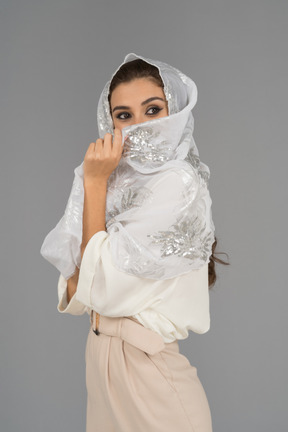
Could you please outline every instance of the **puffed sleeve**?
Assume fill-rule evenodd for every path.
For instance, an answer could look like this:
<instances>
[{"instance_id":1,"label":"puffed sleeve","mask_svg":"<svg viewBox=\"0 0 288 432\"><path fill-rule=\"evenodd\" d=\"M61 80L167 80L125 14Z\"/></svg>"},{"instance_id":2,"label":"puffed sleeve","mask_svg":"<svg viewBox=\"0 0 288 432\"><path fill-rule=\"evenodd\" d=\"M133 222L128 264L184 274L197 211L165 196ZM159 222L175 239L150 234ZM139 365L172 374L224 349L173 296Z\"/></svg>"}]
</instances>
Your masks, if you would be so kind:
<instances>
[{"instance_id":1,"label":"puffed sleeve","mask_svg":"<svg viewBox=\"0 0 288 432\"><path fill-rule=\"evenodd\" d=\"M83 180L83 162L74 169L74 177L72 186L64 214L56 225L46 236L42 244L40 251L41 255L49 262L56 267L59 271L67 280L74 274L75 266L80 266L81 258L82 227L84 195Z\"/></svg>"},{"instance_id":2,"label":"puffed sleeve","mask_svg":"<svg viewBox=\"0 0 288 432\"><path fill-rule=\"evenodd\" d=\"M149 314L159 312L166 323L171 319L181 328L184 323L188 325L192 321L190 328L200 333L208 330L210 324L208 286L208 269L206 264L200 269L191 271L184 275L164 280L155 280L136 276L120 271L115 267L111 253L110 235L105 231L98 231L88 242L83 255L80 269L77 290L75 294L77 300L88 307L93 309L102 315L114 317L121 316L130 316L144 313L137 318L144 320ZM183 306L186 308L184 312Z\"/></svg>"},{"instance_id":3,"label":"puffed sleeve","mask_svg":"<svg viewBox=\"0 0 288 432\"><path fill-rule=\"evenodd\" d=\"M76 293L71 297L69 304L67 301L67 281L61 273L60 274L58 281L58 301L57 310L61 313L68 313L74 315L83 315L86 311L89 315L90 311L89 308L82 303L77 300L76 297Z\"/></svg>"}]
</instances>

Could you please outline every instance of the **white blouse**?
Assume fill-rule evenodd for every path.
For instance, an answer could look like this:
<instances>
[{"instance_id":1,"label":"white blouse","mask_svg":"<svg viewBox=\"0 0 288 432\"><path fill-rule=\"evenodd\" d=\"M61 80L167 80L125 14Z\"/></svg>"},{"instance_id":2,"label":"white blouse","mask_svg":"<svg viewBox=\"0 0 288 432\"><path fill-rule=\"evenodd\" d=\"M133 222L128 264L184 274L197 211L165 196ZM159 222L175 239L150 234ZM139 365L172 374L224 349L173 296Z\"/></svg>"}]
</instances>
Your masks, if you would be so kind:
<instances>
[{"instance_id":1,"label":"white blouse","mask_svg":"<svg viewBox=\"0 0 288 432\"><path fill-rule=\"evenodd\" d=\"M113 317L130 316L135 317L140 323L158 333L163 337L165 343L169 343L177 339L186 339L189 335L188 330L201 334L206 333L210 328L209 292L208 283L208 263L198 270L194 270L183 275L164 280L155 280L136 276L118 270L113 263L110 247L109 234L105 231L99 231L91 237L85 249L80 266L79 277L76 291L68 305L67 300L67 281L61 273L58 282L58 311L62 313L69 313L73 315L81 315L86 312L90 315L92 309L101 315Z\"/></svg>"}]
</instances>

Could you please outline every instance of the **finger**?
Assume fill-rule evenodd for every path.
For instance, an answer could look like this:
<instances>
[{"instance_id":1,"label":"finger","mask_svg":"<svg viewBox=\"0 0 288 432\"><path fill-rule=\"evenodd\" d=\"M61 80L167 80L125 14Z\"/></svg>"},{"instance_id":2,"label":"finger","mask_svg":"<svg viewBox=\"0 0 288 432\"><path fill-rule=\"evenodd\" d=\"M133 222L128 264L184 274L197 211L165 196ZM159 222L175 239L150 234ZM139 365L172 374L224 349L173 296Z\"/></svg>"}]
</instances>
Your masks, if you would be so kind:
<instances>
[{"instance_id":1,"label":"finger","mask_svg":"<svg viewBox=\"0 0 288 432\"><path fill-rule=\"evenodd\" d=\"M86 155L91 154L94 152L95 148L95 144L96 144L95 142L91 142L88 147L86 153Z\"/></svg>"},{"instance_id":2,"label":"finger","mask_svg":"<svg viewBox=\"0 0 288 432\"><path fill-rule=\"evenodd\" d=\"M120 129L116 128L115 128L114 132L113 149L113 153L117 153L118 154L121 149L121 153L122 151L122 133Z\"/></svg>"},{"instance_id":3,"label":"finger","mask_svg":"<svg viewBox=\"0 0 288 432\"><path fill-rule=\"evenodd\" d=\"M96 155L100 156L101 154L102 156L103 148L103 139L99 138L96 140L95 147L95 151Z\"/></svg>"},{"instance_id":4,"label":"finger","mask_svg":"<svg viewBox=\"0 0 288 432\"><path fill-rule=\"evenodd\" d=\"M105 157L109 157L111 153L112 145L112 134L110 133L106 133L104 137L103 153Z\"/></svg>"}]
</instances>

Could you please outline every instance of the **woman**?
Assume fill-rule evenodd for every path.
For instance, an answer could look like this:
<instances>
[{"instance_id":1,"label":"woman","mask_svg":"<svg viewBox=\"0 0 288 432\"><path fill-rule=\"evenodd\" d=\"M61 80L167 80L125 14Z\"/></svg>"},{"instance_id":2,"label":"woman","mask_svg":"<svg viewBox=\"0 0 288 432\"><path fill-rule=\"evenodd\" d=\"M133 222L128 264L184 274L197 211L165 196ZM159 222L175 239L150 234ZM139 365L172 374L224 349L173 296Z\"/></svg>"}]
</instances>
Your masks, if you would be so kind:
<instances>
[{"instance_id":1,"label":"woman","mask_svg":"<svg viewBox=\"0 0 288 432\"><path fill-rule=\"evenodd\" d=\"M211 210L211 198L208 190L209 168L201 162L192 134L194 121L191 111L197 101L197 89L194 82L178 70L164 63L132 54L126 56L123 63L104 87L98 105L97 119L100 138L90 144L81 165L75 169L74 181L64 215L56 226L46 237L40 253L60 271L58 284L59 312L77 315L90 314L90 326L85 353L86 367L87 409L86 432L98 430L107 432L164 431L212 431L211 414L207 398L194 366L179 351L178 339L188 338L188 329L201 334L210 329L209 291L216 279L214 261L223 262L214 256L216 242Z\"/></svg>"}]
</instances>

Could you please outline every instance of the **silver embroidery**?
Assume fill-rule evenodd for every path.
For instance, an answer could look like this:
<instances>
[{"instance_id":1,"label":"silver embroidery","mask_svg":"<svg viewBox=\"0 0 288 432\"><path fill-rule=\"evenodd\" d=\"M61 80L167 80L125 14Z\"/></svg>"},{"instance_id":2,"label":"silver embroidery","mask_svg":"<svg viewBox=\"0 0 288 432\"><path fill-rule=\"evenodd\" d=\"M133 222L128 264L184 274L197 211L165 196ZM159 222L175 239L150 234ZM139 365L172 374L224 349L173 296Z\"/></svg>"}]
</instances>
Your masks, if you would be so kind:
<instances>
[{"instance_id":1,"label":"silver embroidery","mask_svg":"<svg viewBox=\"0 0 288 432\"><path fill-rule=\"evenodd\" d=\"M79 223L83 224L82 223L83 203L83 186L81 182L80 184L75 176L74 178L72 188L65 210L64 215L61 221L61 225L65 226L69 230L72 226L77 228Z\"/></svg>"},{"instance_id":2,"label":"silver embroidery","mask_svg":"<svg viewBox=\"0 0 288 432\"><path fill-rule=\"evenodd\" d=\"M100 135L104 136L107 133L113 133L113 123L110 112L110 107L109 103L108 98L110 83L112 81L108 81L110 82L107 82L103 90L102 94L98 108L97 116Z\"/></svg>"},{"instance_id":3,"label":"silver embroidery","mask_svg":"<svg viewBox=\"0 0 288 432\"><path fill-rule=\"evenodd\" d=\"M198 155L193 152L193 149L190 149L185 159L183 160L185 160L191 164L196 170L198 170L200 163L200 159Z\"/></svg>"},{"instance_id":4,"label":"silver embroidery","mask_svg":"<svg viewBox=\"0 0 288 432\"><path fill-rule=\"evenodd\" d=\"M199 157L193 150L193 148L190 148L186 157L184 160L191 164L197 171L199 175L207 186L208 186L210 176L208 168L206 165L202 164Z\"/></svg>"},{"instance_id":5,"label":"silver embroidery","mask_svg":"<svg viewBox=\"0 0 288 432\"><path fill-rule=\"evenodd\" d=\"M152 243L156 243L162 245L161 252L162 252L161 257L167 257L165 256L175 255L193 260L198 258L206 262L211 253L211 245L213 242L213 233L208 231L205 235L206 227L195 215L195 219L187 218L180 222L173 225L171 230L165 231L159 231L158 235L148 235L148 237L153 238Z\"/></svg>"},{"instance_id":6,"label":"silver embroidery","mask_svg":"<svg viewBox=\"0 0 288 432\"><path fill-rule=\"evenodd\" d=\"M127 210L131 209L133 207L140 207L148 197L152 195L152 192L147 188L141 188L133 189L135 188L130 188L126 190L125 189L121 202L122 210L126 211Z\"/></svg>"},{"instance_id":7,"label":"silver embroidery","mask_svg":"<svg viewBox=\"0 0 288 432\"><path fill-rule=\"evenodd\" d=\"M168 103L168 107L169 115L176 113L179 111L179 107L178 106L177 101L173 93L173 88L169 81L167 79L166 82L164 85L164 91L166 99Z\"/></svg>"},{"instance_id":8,"label":"silver embroidery","mask_svg":"<svg viewBox=\"0 0 288 432\"><path fill-rule=\"evenodd\" d=\"M134 131L129 132L124 144L123 157L140 164L142 164L146 162L145 166L147 166L147 162L151 164L152 167L156 167L161 165L165 162L173 158L173 152L172 147L168 146L167 141L163 140L158 141L155 145L155 138L159 137L160 133L159 131L155 131L150 127L142 127L144 126L136 128Z\"/></svg>"},{"instance_id":9,"label":"silver embroidery","mask_svg":"<svg viewBox=\"0 0 288 432\"><path fill-rule=\"evenodd\" d=\"M137 276L141 275L141 277L151 277L151 269L152 271L153 277L157 278L162 279L165 273L165 270L162 265L159 265L151 256L147 256L143 251L142 245L134 237L124 238L122 236L122 240L125 245L121 251L123 258L122 270L127 271ZM113 226L112 230L116 229Z\"/></svg>"},{"instance_id":10,"label":"silver embroidery","mask_svg":"<svg viewBox=\"0 0 288 432\"><path fill-rule=\"evenodd\" d=\"M207 171L201 170L199 170L199 173L204 182L207 186L208 187L210 175Z\"/></svg>"},{"instance_id":11,"label":"silver embroidery","mask_svg":"<svg viewBox=\"0 0 288 432\"><path fill-rule=\"evenodd\" d=\"M116 221L115 217L109 214L109 215L108 217L106 212L106 229L108 229L111 225L115 223Z\"/></svg>"},{"instance_id":12,"label":"silver embroidery","mask_svg":"<svg viewBox=\"0 0 288 432\"><path fill-rule=\"evenodd\" d=\"M133 187L129 187L124 190L122 190L123 194L121 200L120 205L117 205L117 201L113 201L113 195L111 198L111 203L109 206L109 210L106 211L106 215L107 227L111 225L115 221L115 217L122 212L127 211L133 208L142 206L147 199L152 196L152 191L145 187L137 188ZM119 194L119 189L118 192Z\"/></svg>"}]
</instances>

